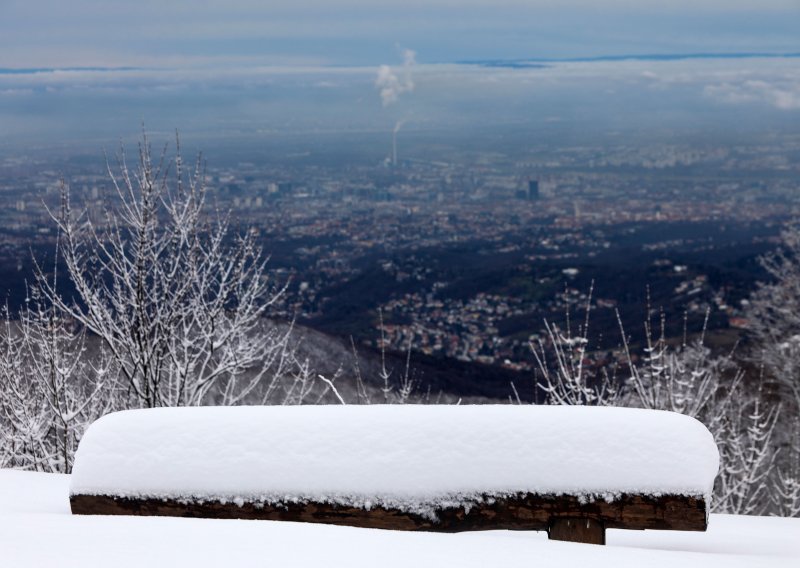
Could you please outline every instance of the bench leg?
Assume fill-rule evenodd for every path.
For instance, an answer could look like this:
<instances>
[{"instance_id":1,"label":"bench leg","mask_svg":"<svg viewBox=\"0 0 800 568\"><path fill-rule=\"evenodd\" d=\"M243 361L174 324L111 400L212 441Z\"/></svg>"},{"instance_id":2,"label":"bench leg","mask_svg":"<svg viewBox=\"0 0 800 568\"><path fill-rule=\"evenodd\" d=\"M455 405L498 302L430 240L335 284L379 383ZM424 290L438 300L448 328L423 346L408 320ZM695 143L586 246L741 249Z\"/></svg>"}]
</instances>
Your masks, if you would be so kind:
<instances>
[{"instance_id":1,"label":"bench leg","mask_svg":"<svg viewBox=\"0 0 800 568\"><path fill-rule=\"evenodd\" d=\"M555 517L550 520L548 531L549 540L556 540L603 545L605 544L605 528L602 522L596 519L573 517Z\"/></svg>"}]
</instances>

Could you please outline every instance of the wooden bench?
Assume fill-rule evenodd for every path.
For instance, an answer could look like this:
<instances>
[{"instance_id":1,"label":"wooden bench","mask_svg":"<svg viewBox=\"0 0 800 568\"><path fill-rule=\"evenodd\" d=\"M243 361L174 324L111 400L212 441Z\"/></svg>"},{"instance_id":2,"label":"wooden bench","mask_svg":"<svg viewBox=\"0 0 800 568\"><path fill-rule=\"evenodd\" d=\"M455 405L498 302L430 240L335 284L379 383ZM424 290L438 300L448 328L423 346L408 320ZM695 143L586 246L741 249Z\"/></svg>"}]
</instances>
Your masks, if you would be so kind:
<instances>
[{"instance_id":1,"label":"wooden bench","mask_svg":"<svg viewBox=\"0 0 800 568\"><path fill-rule=\"evenodd\" d=\"M670 413L625 409L491 406L443 407L368 406L364 407L224 408L162 409L119 413L103 418L90 428L79 446L73 475L70 500L73 514L138 515L299 521L384 529L453 532L476 530L546 530L551 539L604 544L606 528L706 531L710 491L718 465L717 450L707 430L693 419Z\"/></svg>"}]
</instances>

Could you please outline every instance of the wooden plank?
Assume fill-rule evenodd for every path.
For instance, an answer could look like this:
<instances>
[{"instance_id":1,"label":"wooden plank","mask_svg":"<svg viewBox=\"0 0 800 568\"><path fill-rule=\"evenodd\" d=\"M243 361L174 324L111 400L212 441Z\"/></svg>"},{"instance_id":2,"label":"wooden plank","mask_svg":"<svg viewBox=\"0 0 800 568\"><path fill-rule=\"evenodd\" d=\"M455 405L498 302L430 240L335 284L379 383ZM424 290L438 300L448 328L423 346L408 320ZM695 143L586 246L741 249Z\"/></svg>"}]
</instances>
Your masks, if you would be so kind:
<instances>
[{"instance_id":1,"label":"wooden plank","mask_svg":"<svg viewBox=\"0 0 800 568\"><path fill-rule=\"evenodd\" d=\"M590 518L570 517L559 517L552 520L548 532L548 536L550 540L555 540L575 542L600 545L605 545L605 528L602 522L598 520Z\"/></svg>"},{"instance_id":2,"label":"wooden plank","mask_svg":"<svg viewBox=\"0 0 800 568\"><path fill-rule=\"evenodd\" d=\"M551 530L558 518L596 520L603 528L705 531L707 527L706 503L703 499L677 495L648 496L626 495L607 501L601 498L589 501L575 496L524 494L506 498L487 499L468 508L460 507L437 510L437 521L418 514L379 507L366 509L315 502L258 503L246 502L240 506L230 502L142 498L138 499L114 496L74 495L70 497L72 512L76 514L166 516L227 519L254 519L322 523L381 529L456 532L476 530Z\"/></svg>"}]
</instances>

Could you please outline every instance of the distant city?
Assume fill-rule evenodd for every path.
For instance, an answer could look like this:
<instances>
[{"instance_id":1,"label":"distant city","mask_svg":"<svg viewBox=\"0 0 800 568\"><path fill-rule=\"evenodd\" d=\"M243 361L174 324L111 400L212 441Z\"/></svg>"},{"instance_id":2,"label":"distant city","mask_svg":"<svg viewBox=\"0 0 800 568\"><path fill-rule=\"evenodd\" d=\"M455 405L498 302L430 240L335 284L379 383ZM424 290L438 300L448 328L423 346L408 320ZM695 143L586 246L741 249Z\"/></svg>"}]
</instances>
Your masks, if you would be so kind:
<instances>
[{"instance_id":1,"label":"distant city","mask_svg":"<svg viewBox=\"0 0 800 568\"><path fill-rule=\"evenodd\" d=\"M385 349L521 371L534 368L528 344L541 336L545 319L564 325L569 313L579 322L587 305L592 309L593 359L600 362L620 343L618 312L625 326L638 331L645 319L664 313L669 334L698 333L706 320L716 342L730 346L742 326L741 303L762 275L755 258L775 245L782 224L800 213L800 138L787 135L740 144L684 144L550 145L512 132L502 148L482 151L447 137L438 142L433 134L396 130L390 135L326 137L336 150L320 150L320 139L274 140L262 147L256 138L206 150L209 206L229 213L234 229L254 231L270 258L270 276L277 287L288 285L272 315L345 338L370 349ZM86 208L93 222L102 227L106 200L112 191L102 152L63 152L7 153L0 162L0 267L10 304L24 302L32 254L50 261L57 233L47 211L59 208L61 177L70 186L74 209Z\"/></svg>"}]
</instances>

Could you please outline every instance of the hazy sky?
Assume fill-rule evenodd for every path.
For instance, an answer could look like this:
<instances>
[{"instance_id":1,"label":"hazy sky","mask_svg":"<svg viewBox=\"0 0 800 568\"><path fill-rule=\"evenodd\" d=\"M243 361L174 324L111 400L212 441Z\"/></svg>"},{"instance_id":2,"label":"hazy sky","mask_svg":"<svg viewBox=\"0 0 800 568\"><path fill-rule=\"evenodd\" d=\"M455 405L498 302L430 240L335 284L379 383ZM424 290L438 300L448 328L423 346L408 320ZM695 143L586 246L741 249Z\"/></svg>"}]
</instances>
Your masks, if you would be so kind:
<instances>
[{"instance_id":1,"label":"hazy sky","mask_svg":"<svg viewBox=\"0 0 800 568\"><path fill-rule=\"evenodd\" d=\"M465 61L536 59L557 60L635 54L800 54L800 0L673 0L666 2L635 0L311 0L278 1L230 0L223 2L176 0L0 0L0 144L12 148L28 139L73 139L134 133L143 119L151 129L217 132L249 132L390 129L400 120L409 128L517 124L563 124L578 131L595 123L601 129L630 124L642 130L749 125L753 128L792 127L800 118L800 57L765 58L546 62L545 67L517 69L454 64Z\"/></svg>"},{"instance_id":2,"label":"hazy sky","mask_svg":"<svg viewBox=\"0 0 800 568\"><path fill-rule=\"evenodd\" d=\"M357 65L379 64L392 56L395 44L414 47L423 63L482 58L563 57L619 54L759 51L799 51L800 0L377 0L231 0L214 2L199 0L0 0L0 67L204 65L225 62L272 64L308 63Z\"/></svg>"}]
</instances>

